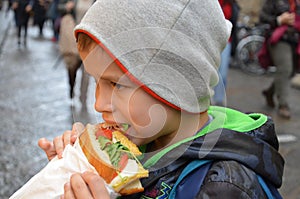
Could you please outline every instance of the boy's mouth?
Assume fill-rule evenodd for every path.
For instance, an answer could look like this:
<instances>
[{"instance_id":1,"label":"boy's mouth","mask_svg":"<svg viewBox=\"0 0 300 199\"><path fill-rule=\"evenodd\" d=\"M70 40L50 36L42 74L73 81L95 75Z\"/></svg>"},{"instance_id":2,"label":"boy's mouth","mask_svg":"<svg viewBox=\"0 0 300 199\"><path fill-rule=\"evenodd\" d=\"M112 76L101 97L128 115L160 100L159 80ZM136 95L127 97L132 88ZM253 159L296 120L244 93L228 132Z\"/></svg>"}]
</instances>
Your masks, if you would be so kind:
<instances>
[{"instance_id":1,"label":"boy's mouth","mask_svg":"<svg viewBox=\"0 0 300 199\"><path fill-rule=\"evenodd\" d=\"M125 136L127 136L126 132L130 127L130 125L126 123L118 123L112 124L106 123L102 123L101 128L108 129L120 130L120 131L124 133Z\"/></svg>"}]
</instances>

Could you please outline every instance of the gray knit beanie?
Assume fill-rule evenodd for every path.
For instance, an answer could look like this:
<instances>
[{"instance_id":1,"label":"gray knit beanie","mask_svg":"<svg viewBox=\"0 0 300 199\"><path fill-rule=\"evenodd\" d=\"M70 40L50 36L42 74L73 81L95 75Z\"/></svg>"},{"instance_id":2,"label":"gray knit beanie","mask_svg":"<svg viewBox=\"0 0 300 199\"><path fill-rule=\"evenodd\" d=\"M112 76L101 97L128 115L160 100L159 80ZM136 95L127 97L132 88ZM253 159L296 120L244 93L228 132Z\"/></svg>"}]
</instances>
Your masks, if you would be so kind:
<instances>
[{"instance_id":1,"label":"gray knit beanie","mask_svg":"<svg viewBox=\"0 0 300 199\"><path fill-rule=\"evenodd\" d=\"M231 31L231 24L225 19L221 9L217 0L97 0L87 12L80 24L75 27L75 34L83 32L88 34L107 51L114 58L121 69L142 86L149 94L175 108L193 113L199 113L207 110L210 104L210 99L213 92L212 88L218 83L218 75L217 70L220 63L220 55L223 49L226 45Z\"/></svg>"}]
</instances>

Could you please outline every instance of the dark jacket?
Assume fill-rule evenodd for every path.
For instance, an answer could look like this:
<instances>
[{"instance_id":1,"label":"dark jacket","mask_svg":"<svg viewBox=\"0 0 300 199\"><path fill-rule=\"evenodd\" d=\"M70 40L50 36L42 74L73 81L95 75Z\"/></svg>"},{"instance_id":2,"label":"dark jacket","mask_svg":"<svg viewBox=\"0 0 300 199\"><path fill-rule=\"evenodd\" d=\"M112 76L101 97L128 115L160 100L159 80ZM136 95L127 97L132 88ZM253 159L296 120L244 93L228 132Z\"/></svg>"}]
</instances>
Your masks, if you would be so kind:
<instances>
[{"instance_id":1,"label":"dark jacket","mask_svg":"<svg viewBox=\"0 0 300 199\"><path fill-rule=\"evenodd\" d=\"M263 24L264 23L270 24L272 29L274 29L278 26L276 18L280 15L285 12L289 12L290 10L289 0L266 0L264 4L260 13L260 20Z\"/></svg>"},{"instance_id":2,"label":"dark jacket","mask_svg":"<svg viewBox=\"0 0 300 199\"><path fill-rule=\"evenodd\" d=\"M33 3L33 0L15 0L12 2L17 2L18 5L16 9L15 10L16 25L19 26L27 26L30 17L30 13L25 10L26 6L31 5L32 7Z\"/></svg>"},{"instance_id":3,"label":"dark jacket","mask_svg":"<svg viewBox=\"0 0 300 199\"><path fill-rule=\"evenodd\" d=\"M44 23L46 19L46 15L48 7L49 7L50 1L46 0L33 0L34 2L33 6L34 16L34 24L36 25L40 25L44 24Z\"/></svg>"},{"instance_id":4,"label":"dark jacket","mask_svg":"<svg viewBox=\"0 0 300 199\"><path fill-rule=\"evenodd\" d=\"M179 146L172 146L148 159L144 162L144 166L149 168L150 172L149 178L142 179L142 183L145 189L143 193L133 195L123 198L162 198L167 197L178 177L189 162L198 159L206 159L214 161L206 176L201 188L198 192L197 198L245 198L258 199L265 198L265 194L259 184L256 174L262 176L267 183L273 184L277 188L281 186L282 180L284 161L278 151L279 147L272 120L261 114L245 114L229 109L218 107L211 107L208 113L213 116L212 122L198 133L194 137L180 143Z\"/></svg>"}]
</instances>

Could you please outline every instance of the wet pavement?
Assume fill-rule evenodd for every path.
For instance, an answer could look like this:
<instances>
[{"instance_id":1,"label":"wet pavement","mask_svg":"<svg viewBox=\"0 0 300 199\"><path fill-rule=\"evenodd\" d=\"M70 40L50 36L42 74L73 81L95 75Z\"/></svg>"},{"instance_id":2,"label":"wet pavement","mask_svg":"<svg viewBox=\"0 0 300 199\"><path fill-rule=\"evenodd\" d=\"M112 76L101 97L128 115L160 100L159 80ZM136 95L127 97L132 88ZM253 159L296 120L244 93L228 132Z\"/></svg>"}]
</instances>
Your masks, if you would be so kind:
<instances>
[{"instance_id":1,"label":"wet pavement","mask_svg":"<svg viewBox=\"0 0 300 199\"><path fill-rule=\"evenodd\" d=\"M31 26L28 31L28 39L26 49L23 45L19 48L17 44L17 39L11 12L7 16L0 10L0 40L1 44L0 65L0 135L0 198L7 198L23 184L48 163L45 154L38 148L37 144L38 138L45 137L51 139L70 128L74 121L91 121L92 123L97 121L96 116L92 110L93 102L93 94L89 92L88 100L90 105L87 111L81 112L81 105L78 99L78 95L79 89L76 87L74 100L70 100L68 96L68 86L67 73L62 62L58 62L57 67L55 64L59 57L58 45L50 41L52 34L50 30L50 24L46 25L43 39L38 36L38 28ZM7 35L1 34L8 28ZM77 77L80 78L80 72Z\"/></svg>"},{"instance_id":2,"label":"wet pavement","mask_svg":"<svg viewBox=\"0 0 300 199\"><path fill-rule=\"evenodd\" d=\"M38 28L30 26L28 34L28 43L26 49L24 46L18 47L16 35L11 12L6 17L4 12L0 11L0 105L0 199L7 198L42 168L47 164L46 156L37 146L38 138L45 137L51 139L65 130L71 128L73 121L80 121L93 123L99 121L98 117L93 110L93 83L90 84L87 111L81 111L81 105L78 99L79 89L76 85L74 101L68 98L68 83L66 71L62 62L55 64L59 56L59 51L56 43L51 42L52 33L50 29L50 24L46 24L43 38L38 37ZM283 184L280 191L285 199L300 199L300 187L299 183L300 173L298 166L300 162L299 156L300 150L300 107L299 103L300 91L292 88L290 99L292 107L292 117L289 121L279 118L276 111L267 108L261 95L261 90L269 85L272 75L254 76L246 74L235 68L231 68L229 72L227 100L227 106L246 112L262 112L272 117L275 122L277 132L280 138L280 151L286 161Z\"/></svg>"}]
</instances>

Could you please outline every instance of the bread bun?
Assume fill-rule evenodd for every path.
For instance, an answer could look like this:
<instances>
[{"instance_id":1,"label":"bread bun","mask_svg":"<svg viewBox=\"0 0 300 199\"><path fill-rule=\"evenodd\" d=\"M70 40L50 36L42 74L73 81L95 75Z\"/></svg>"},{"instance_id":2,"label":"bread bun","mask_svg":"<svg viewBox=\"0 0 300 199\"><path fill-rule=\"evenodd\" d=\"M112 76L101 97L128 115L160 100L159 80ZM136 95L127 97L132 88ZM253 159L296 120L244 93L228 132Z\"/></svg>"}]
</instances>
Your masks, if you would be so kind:
<instances>
[{"instance_id":1,"label":"bread bun","mask_svg":"<svg viewBox=\"0 0 300 199\"><path fill-rule=\"evenodd\" d=\"M83 133L80 135L79 142L83 152L91 165L94 166L98 173L108 184L118 175L116 169L112 167L111 163L110 162L108 154L101 150L95 134L97 127L93 125L89 124L88 123Z\"/></svg>"},{"instance_id":2,"label":"bread bun","mask_svg":"<svg viewBox=\"0 0 300 199\"><path fill-rule=\"evenodd\" d=\"M148 177L148 171L144 169L140 162L134 157L142 154L139 150L137 146L133 143L122 133L120 129L112 131L112 142L114 141L120 143L129 149L131 156L133 156L133 159L128 159L128 161L124 168L121 171L120 168L115 168L112 164L109 156L106 151L101 149L100 144L97 139L96 132L102 129L104 127L100 124L96 125L87 124L86 128L79 138L79 142L83 152L87 158L90 164L95 167L95 168L98 173L114 190L122 195L126 195L135 193L143 191L143 188L139 180L139 179L144 177Z\"/></svg>"}]
</instances>

